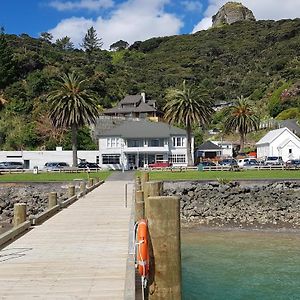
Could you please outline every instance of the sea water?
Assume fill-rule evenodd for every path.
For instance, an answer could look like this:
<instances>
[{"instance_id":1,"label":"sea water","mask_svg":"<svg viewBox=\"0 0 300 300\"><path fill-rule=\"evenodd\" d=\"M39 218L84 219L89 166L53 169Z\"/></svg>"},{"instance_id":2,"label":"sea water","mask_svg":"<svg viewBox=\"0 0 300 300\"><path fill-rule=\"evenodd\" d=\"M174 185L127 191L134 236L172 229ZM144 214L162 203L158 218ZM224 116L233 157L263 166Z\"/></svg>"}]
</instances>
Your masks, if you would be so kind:
<instances>
[{"instance_id":1,"label":"sea water","mask_svg":"<svg viewBox=\"0 0 300 300\"><path fill-rule=\"evenodd\" d=\"M192 232L182 232L182 268L183 290L183 299L224 300L240 300L244 299L251 300L293 300L300 299L300 233L295 233L244 231L226 231L200 230Z\"/></svg>"}]
</instances>

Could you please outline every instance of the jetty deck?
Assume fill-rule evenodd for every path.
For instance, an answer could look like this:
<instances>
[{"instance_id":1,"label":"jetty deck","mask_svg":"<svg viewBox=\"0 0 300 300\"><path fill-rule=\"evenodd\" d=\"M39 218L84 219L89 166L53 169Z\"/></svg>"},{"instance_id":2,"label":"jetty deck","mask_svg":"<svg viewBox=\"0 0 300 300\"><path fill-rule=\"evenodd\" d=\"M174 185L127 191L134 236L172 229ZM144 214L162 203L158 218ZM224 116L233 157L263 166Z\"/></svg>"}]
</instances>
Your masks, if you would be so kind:
<instances>
[{"instance_id":1,"label":"jetty deck","mask_svg":"<svg viewBox=\"0 0 300 300\"><path fill-rule=\"evenodd\" d=\"M41 225L36 227L0 251L0 299L123 299L124 295L126 268L128 253L129 223L131 211L130 205L126 208L124 204L124 190L125 184L133 181L122 177L120 173L114 180L109 180L99 187L70 206L51 218ZM128 201L132 196L132 185L128 190Z\"/></svg>"}]
</instances>

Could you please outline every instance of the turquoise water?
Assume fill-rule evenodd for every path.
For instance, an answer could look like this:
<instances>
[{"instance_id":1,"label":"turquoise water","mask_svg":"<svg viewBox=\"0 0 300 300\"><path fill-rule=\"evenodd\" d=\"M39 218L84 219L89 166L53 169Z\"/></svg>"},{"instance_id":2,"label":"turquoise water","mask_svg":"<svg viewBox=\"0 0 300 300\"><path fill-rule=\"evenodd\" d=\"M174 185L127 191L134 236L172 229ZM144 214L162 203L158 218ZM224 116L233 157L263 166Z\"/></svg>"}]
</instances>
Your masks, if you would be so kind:
<instances>
[{"instance_id":1,"label":"turquoise water","mask_svg":"<svg viewBox=\"0 0 300 300\"><path fill-rule=\"evenodd\" d=\"M195 232L182 232L182 255L183 299L224 300L258 299L263 300L292 300L300 299L300 233L259 232L251 231L199 231Z\"/></svg>"}]
</instances>

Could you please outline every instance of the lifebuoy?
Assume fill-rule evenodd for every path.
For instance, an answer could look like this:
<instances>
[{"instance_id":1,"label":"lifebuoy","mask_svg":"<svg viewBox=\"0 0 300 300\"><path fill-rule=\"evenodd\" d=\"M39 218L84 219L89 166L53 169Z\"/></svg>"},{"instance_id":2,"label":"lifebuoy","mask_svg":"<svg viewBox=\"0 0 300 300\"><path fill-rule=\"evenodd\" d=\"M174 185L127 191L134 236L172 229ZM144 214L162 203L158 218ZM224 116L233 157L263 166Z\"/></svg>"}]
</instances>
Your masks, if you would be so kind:
<instances>
[{"instance_id":1,"label":"lifebuoy","mask_svg":"<svg viewBox=\"0 0 300 300\"><path fill-rule=\"evenodd\" d=\"M149 261L148 240L148 235L147 222L144 218L138 222L137 231L137 267L139 271L139 273L142 277L146 277L148 273L149 269Z\"/></svg>"}]
</instances>

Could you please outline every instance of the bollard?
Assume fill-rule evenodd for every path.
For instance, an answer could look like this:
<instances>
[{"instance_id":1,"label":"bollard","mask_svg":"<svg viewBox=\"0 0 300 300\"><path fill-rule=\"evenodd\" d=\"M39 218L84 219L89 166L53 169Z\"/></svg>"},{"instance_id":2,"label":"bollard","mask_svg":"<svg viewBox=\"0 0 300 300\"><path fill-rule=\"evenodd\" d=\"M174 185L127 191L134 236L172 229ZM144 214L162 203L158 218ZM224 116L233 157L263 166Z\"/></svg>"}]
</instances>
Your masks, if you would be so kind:
<instances>
[{"instance_id":1,"label":"bollard","mask_svg":"<svg viewBox=\"0 0 300 300\"><path fill-rule=\"evenodd\" d=\"M138 191L136 191L135 196L136 194L135 201L135 221L138 221L144 218L144 192L140 190Z\"/></svg>"},{"instance_id":2,"label":"bollard","mask_svg":"<svg viewBox=\"0 0 300 300\"><path fill-rule=\"evenodd\" d=\"M149 287L148 291L149 295L149 300L181 299L181 261L180 238L180 201L179 197L173 196L159 196L155 197L145 198L145 214L148 221L148 228L150 243L149 247L150 257L149 282Z\"/></svg>"},{"instance_id":3,"label":"bollard","mask_svg":"<svg viewBox=\"0 0 300 300\"><path fill-rule=\"evenodd\" d=\"M14 211L13 226L15 227L21 224L26 221L26 204L24 203L17 203L15 204L14 205Z\"/></svg>"},{"instance_id":4,"label":"bollard","mask_svg":"<svg viewBox=\"0 0 300 300\"><path fill-rule=\"evenodd\" d=\"M161 196L163 191L163 182L161 181L151 181L149 182L145 182L143 192L144 190L144 199L145 199L151 196Z\"/></svg>"},{"instance_id":5,"label":"bollard","mask_svg":"<svg viewBox=\"0 0 300 300\"><path fill-rule=\"evenodd\" d=\"M75 186L74 185L70 185L69 187L68 185L68 198L70 198L74 196L75 194Z\"/></svg>"},{"instance_id":6,"label":"bollard","mask_svg":"<svg viewBox=\"0 0 300 300\"><path fill-rule=\"evenodd\" d=\"M143 191L144 189L144 184L149 181L149 172L142 172L141 175L141 179L140 177L141 181L141 187Z\"/></svg>"},{"instance_id":7,"label":"bollard","mask_svg":"<svg viewBox=\"0 0 300 300\"><path fill-rule=\"evenodd\" d=\"M136 191L138 191L142 190L141 182L141 178L140 177L136 177L135 188Z\"/></svg>"},{"instance_id":8,"label":"bollard","mask_svg":"<svg viewBox=\"0 0 300 300\"><path fill-rule=\"evenodd\" d=\"M94 179L93 178L89 178L88 185L89 188L93 186L94 184Z\"/></svg>"},{"instance_id":9,"label":"bollard","mask_svg":"<svg viewBox=\"0 0 300 300\"><path fill-rule=\"evenodd\" d=\"M57 205L57 193L55 192L50 192L48 195L48 209L50 209L55 206Z\"/></svg>"},{"instance_id":10,"label":"bollard","mask_svg":"<svg viewBox=\"0 0 300 300\"><path fill-rule=\"evenodd\" d=\"M85 181L81 181L80 184L80 192L83 194L87 193L86 192L86 182Z\"/></svg>"}]
</instances>

